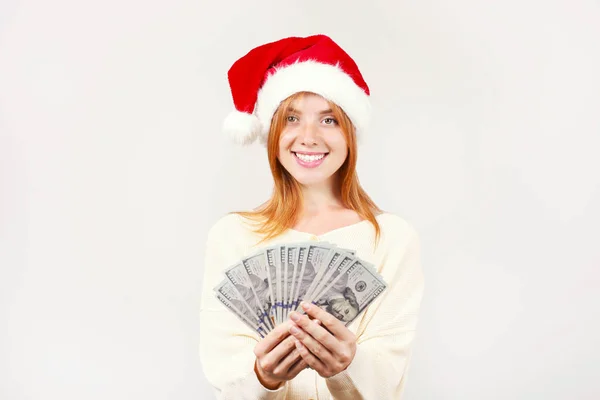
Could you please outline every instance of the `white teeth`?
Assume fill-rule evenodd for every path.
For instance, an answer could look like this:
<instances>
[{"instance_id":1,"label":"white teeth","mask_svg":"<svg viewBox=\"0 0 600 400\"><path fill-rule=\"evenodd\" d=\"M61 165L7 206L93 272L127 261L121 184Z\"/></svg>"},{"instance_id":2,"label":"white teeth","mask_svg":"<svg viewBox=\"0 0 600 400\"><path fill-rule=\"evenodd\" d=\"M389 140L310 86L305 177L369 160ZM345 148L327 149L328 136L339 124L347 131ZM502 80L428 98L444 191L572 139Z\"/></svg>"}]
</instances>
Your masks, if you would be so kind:
<instances>
[{"instance_id":1,"label":"white teeth","mask_svg":"<svg viewBox=\"0 0 600 400\"><path fill-rule=\"evenodd\" d=\"M307 162L311 162L316 161L321 159L326 155L324 154L312 155L308 155L297 153L295 153L297 157L303 161Z\"/></svg>"}]
</instances>

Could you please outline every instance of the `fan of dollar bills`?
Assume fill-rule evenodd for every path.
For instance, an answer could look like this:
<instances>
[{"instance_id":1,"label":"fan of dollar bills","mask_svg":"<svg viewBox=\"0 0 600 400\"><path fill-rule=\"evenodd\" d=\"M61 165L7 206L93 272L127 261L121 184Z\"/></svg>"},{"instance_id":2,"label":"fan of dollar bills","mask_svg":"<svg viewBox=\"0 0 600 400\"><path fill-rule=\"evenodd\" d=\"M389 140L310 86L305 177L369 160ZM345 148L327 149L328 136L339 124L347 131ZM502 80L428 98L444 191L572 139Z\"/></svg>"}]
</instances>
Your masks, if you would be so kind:
<instances>
[{"instance_id":1,"label":"fan of dollar bills","mask_svg":"<svg viewBox=\"0 0 600 400\"><path fill-rule=\"evenodd\" d=\"M225 270L225 279L214 288L217 298L242 321L263 337L276 326L286 320L291 311L303 312L299 305L301 301L313 303L330 313L347 326L359 316L369 304L387 288L386 284L373 265L358 258L353 250L341 248L327 242L302 242L282 244L265 248L243 259Z\"/></svg>"}]
</instances>

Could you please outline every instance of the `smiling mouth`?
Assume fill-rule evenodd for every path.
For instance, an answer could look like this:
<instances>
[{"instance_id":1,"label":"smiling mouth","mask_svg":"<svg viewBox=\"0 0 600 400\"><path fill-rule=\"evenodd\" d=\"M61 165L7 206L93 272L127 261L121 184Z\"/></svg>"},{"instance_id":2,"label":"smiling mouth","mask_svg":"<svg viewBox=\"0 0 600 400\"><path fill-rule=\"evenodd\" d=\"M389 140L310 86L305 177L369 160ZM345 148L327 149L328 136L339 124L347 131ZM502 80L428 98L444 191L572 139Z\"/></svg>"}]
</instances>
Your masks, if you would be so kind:
<instances>
[{"instance_id":1,"label":"smiling mouth","mask_svg":"<svg viewBox=\"0 0 600 400\"><path fill-rule=\"evenodd\" d=\"M321 160L326 157L329 153L312 153L296 152L292 151L292 153L296 158L305 163L313 163Z\"/></svg>"}]
</instances>

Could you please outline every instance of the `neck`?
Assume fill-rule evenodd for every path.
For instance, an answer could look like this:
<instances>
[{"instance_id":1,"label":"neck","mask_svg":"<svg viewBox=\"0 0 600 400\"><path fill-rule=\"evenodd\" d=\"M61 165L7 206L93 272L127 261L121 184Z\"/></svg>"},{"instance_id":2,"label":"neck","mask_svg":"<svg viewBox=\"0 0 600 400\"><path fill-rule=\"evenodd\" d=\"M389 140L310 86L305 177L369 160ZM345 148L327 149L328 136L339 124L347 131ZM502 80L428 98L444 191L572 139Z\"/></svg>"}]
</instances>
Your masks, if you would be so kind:
<instances>
[{"instance_id":1,"label":"neck","mask_svg":"<svg viewBox=\"0 0 600 400\"><path fill-rule=\"evenodd\" d=\"M324 182L320 184L307 186L302 185L303 199L303 216L314 216L333 210L338 210L343 207L337 186L332 182Z\"/></svg>"}]
</instances>

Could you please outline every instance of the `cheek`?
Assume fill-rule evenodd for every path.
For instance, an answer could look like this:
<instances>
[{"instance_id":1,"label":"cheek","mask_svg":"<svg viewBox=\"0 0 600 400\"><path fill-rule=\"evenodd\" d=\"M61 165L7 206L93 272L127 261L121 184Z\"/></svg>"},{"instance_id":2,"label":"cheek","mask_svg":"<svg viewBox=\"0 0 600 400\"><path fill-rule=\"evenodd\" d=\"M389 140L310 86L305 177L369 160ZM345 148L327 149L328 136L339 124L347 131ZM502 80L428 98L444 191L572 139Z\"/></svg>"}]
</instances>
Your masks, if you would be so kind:
<instances>
[{"instance_id":1,"label":"cheek","mask_svg":"<svg viewBox=\"0 0 600 400\"><path fill-rule=\"evenodd\" d=\"M294 136L293 132L284 132L286 131L282 132L279 141L279 148L280 152L289 150L294 141Z\"/></svg>"},{"instance_id":2,"label":"cheek","mask_svg":"<svg viewBox=\"0 0 600 400\"><path fill-rule=\"evenodd\" d=\"M346 159L348 155L348 151L347 144L343 136L339 136L341 137L335 139L328 142L328 146L331 152L330 157L332 157L331 161L337 165L341 165Z\"/></svg>"},{"instance_id":3,"label":"cheek","mask_svg":"<svg viewBox=\"0 0 600 400\"><path fill-rule=\"evenodd\" d=\"M339 132L336 132L336 134L329 137L328 144L330 148L341 153L347 153L347 143L343 134L340 130Z\"/></svg>"}]
</instances>

